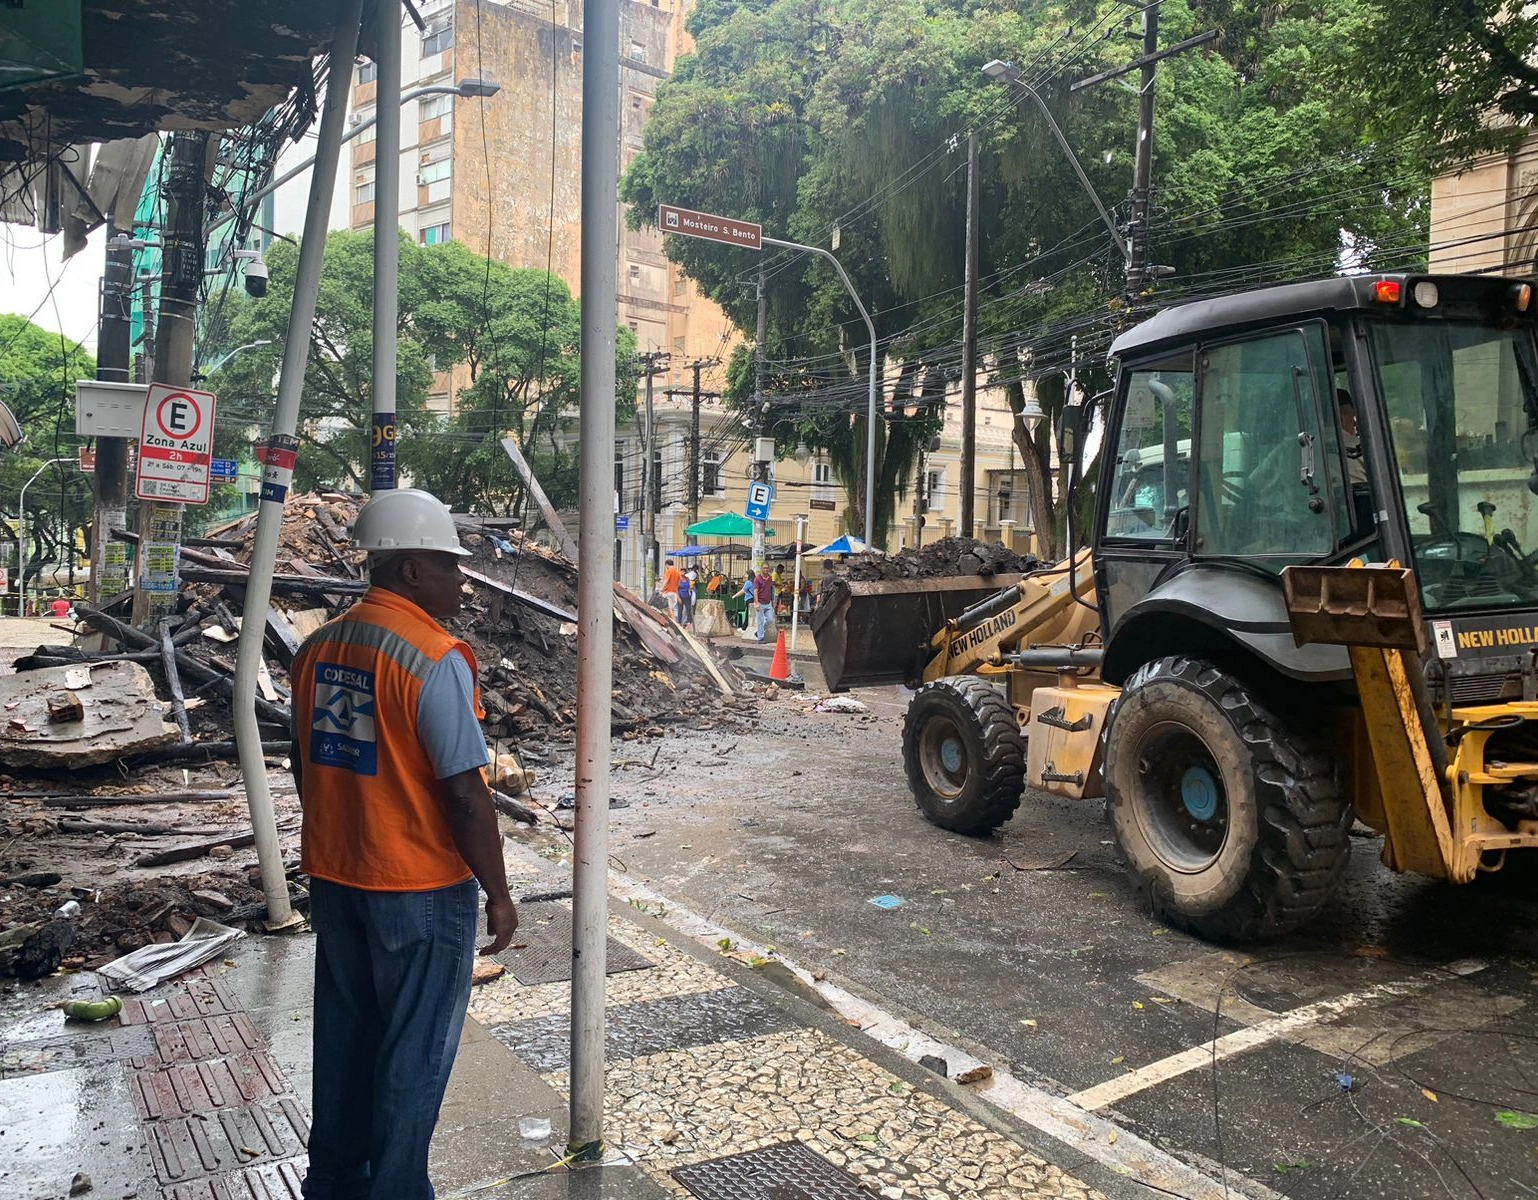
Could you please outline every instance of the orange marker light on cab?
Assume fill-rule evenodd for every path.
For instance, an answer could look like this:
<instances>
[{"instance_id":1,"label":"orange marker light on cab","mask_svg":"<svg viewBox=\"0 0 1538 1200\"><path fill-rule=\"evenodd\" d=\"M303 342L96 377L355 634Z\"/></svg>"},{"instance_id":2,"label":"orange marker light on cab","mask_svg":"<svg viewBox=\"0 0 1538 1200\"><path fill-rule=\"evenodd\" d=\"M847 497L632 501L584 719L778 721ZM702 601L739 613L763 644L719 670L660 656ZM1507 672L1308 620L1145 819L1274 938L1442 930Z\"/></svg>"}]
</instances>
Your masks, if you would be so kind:
<instances>
[{"instance_id":1,"label":"orange marker light on cab","mask_svg":"<svg viewBox=\"0 0 1538 1200\"><path fill-rule=\"evenodd\" d=\"M1378 303L1397 304L1401 301L1402 290L1400 281L1387 279L1376 281L1373 286L1373 292L1374 298Z\"/></svg>"}]
</instances>

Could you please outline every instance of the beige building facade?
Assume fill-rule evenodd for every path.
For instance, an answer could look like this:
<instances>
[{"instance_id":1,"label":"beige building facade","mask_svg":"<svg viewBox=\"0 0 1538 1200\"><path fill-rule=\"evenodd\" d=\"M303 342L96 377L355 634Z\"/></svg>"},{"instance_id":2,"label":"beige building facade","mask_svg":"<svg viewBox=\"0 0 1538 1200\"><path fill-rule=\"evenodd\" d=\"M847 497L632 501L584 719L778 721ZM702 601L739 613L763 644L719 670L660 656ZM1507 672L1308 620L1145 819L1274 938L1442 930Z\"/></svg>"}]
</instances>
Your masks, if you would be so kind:
<instances>
[{"instance_id":1,"label":"beige building facade","mask_svg":"<svg viewBox=\"0 0 1538 1200\"><path fill-rule=\"evenodd\" d=\"M1538 136L1530 136L1511 152L1486 154L1433 180L1431 190L1430 269L1439 273L1510 273L1528 276L1538 272Z\"/></svg>"}]
</instances>

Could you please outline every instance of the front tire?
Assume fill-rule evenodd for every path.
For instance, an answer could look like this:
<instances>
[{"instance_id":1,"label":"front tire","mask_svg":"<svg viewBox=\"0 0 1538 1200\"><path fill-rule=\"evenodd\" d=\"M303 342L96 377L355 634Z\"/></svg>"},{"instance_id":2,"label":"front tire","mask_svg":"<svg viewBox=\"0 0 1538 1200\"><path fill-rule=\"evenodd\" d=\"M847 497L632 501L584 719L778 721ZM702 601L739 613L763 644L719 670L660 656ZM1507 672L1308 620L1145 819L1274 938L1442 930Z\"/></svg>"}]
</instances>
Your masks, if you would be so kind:
<instances>
[{"instance_id":1,"label":"front tire","mask_svg":"<svg viewBox=\"0 0 1538 1200\"><path fill-rule=\"evenodd\" d=\"M926 684L914 695L906 714L903 739L904 765L919 810L931 823L955 833L985 835L1009 819L1021 801L1024 779L1024 742L1015 710L997 688L977 676L956 676Z\"/></svg>"},{"instance_id":2,"label":"front tire","mask_svg":"<svg viewBox=\"0 0 1538 1200\"><path fill-rule=\"evenodd\" d=\"M1294 930L1314 917L1330 897L1347 864L1352 813L1335 760L1324 743L1274 715L1243 682L1208 662L1180 655L1147 663L1128 680L1107 724L1105 776L1111 822L1134 882L1147 893L1157 916L1207 939L1242 942L1272 937Z\"/></svg>"}]
</instances>

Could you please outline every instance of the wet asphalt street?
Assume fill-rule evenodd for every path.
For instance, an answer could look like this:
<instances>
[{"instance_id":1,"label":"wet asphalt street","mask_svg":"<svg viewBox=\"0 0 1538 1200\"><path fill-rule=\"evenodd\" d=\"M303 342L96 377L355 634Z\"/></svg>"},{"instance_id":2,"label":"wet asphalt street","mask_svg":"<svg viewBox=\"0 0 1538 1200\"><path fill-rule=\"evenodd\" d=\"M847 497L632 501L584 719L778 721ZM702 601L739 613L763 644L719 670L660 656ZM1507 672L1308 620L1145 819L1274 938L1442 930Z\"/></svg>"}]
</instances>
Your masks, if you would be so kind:
<instances>
[{"instance_id":1,"label":"wet asphalt street","mask_svg":"<svg viewBox=\"0 0 1538 1200\"><path fill-rule=\"evenodd\" d=\"M899 738L905 691L859 692L871 715L816 714L788 696L768 704L754 733L670 732L650 770L652 743L617 745L612 865L695 912L765 944L931 1034L1138 1134L1241 1194L1299 1197L1538 1197L1538 1093L1538 868L1491 877L1462 889L1387 872L1373 837L1354 838L1349 879L1324 916L1302 935L1252 948L1217 948L1160 926L1128 885L1099 804L1029 793L1016 817L992 838L962 838L926 824L913 804L901 771ZM869 903L880 895L903 899L890 910Z\"/></svg>"}]
</instances>

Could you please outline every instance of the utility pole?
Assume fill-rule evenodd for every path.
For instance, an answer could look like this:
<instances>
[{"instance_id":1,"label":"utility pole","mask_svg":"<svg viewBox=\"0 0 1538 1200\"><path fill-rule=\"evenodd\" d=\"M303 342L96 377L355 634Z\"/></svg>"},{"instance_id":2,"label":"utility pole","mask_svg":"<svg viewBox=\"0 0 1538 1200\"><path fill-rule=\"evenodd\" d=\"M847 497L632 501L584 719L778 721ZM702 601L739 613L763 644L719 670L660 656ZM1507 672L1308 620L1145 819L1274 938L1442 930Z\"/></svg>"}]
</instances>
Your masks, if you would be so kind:
<instances>
[{"instance_id":1,"label":"utility pole","mask_svg":"<svg viewBox=\"0 0 1538 1200\"><path fill-rule=\"evenodd\" d=\"M652 351L637 356L645 369L645 386L642 437L643 448L641 509L642 513L642 526L644 595L650 597L655 585L659 561L658 546L655 533L656 511L654 500L654 428L653 379L667 364L669 357L668 352Z\"/></svg>"},{"instance_id":2,"label":"utility pole","mask_svg":"<svg viewBox=\"0 0 1538 1200\"><path fill-rule=\"evenodd\" d=\"M1150 279L1148 267L1155 84L1158 46L1159 3L1149 3L1142 10L1143 46L1140 79L1138 134L1129 226L1126 291L1129 304L1135 304L1147 289Z\"/></svg>"},{"instance_id":3,"label":"utility pole","mask_svg":"<svg viewBox=\"0 0 1538 1200\"><path fill-rule=\"evenodd\" d=\"M755 349L755 433L762 435L764 428L764 389L765 367L764 351L767 334L767 308L766 273L761 260L757 291L757 315ZM752 546L750 570L755 570L765 560L766 522L754 519L752 523ZM755 460L753 464L754 480L768 483L770 462L759 460L758 444L762 441L761 436L755 439Z\"/></svg>"},{"instance_id":4,"label":"utility pole","mask_svg":"<svg viewBox=\"0 0 1538 1200\"><path fill-rule=\"evenodd\" d=\"M128 545L113 535L127 528L128 438L99 437L96 442L96 468L93 481L95 491L90 554L91 565L88 594L93 607L125 591L128 585ZM132 249L113 240L121 232L112 214L106 224L106 261L101 285L96 378L102 382L131 383L131 335L133 300Z\"/></svg>"},{"instance_id":5,"label":"utility pole","mask_svg":"<svg viewBox=\"0 0 1538 1200\"><path fill-rule=\"evenodd\" d=\"M168 220L163 236L163 273L152 382L189 386L191 382L197 302L204 273L204 201L215 142L206 130L173 134L166 183ZM184 504L145 502L139 512L139 552L132 613L133 624L144 627L170 612L176 602L178 587L178 562Z\"/></svg>"},{"instance_id":6,"label":"utility pole","mask_svg":"<svg viewBox=\"0 0 1538 1200\"><path fill-rule=\"evenodd\" d=\"M962 428L960 452L961 537L973 538L975 511L974 501L976 462L976 329L979 201L978 194L978 154L976 132L969 132L967 143L967 202L965 236L965 262L962 349Z\"/></svg>"},{"instance_id":7,"label":"utility pole","mask_svg":"<svg viewBox=\"0 0 1538 1200\"><path fill-rule=\"evenodd\" d=\"M699 501L702 489L701 434L701 407L703 395L701 388L701 373L705 368L715 365L719 360L711 358L698 360L687 365L693 374L693 382L691 408L691 427L689 449L689 523L694 525L699 519ZM697 536L688 535L688 544L697 545Z\"/></svg>"}]
</instances>

